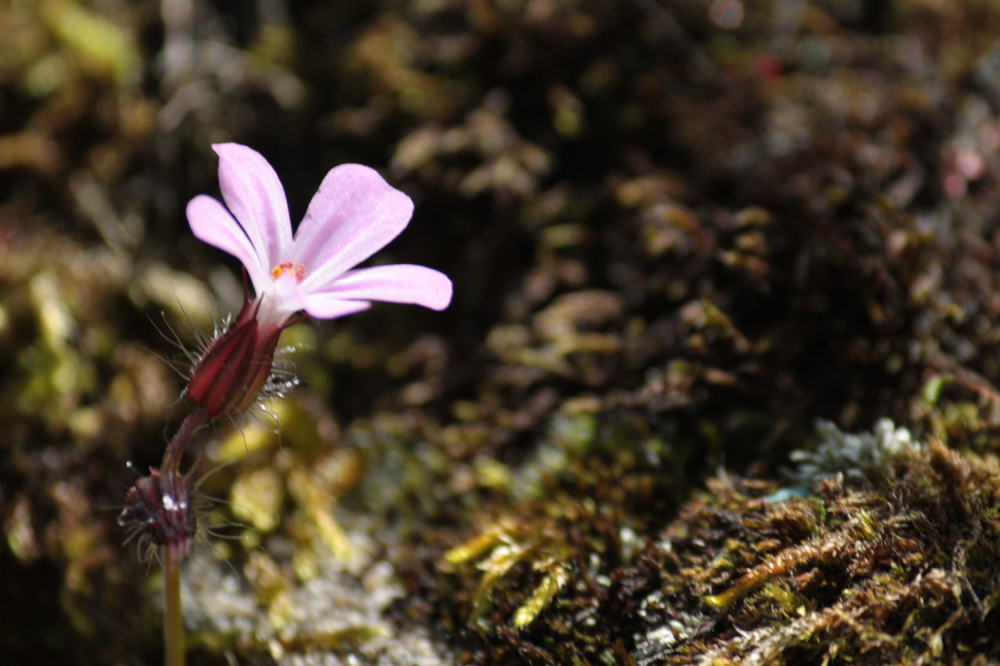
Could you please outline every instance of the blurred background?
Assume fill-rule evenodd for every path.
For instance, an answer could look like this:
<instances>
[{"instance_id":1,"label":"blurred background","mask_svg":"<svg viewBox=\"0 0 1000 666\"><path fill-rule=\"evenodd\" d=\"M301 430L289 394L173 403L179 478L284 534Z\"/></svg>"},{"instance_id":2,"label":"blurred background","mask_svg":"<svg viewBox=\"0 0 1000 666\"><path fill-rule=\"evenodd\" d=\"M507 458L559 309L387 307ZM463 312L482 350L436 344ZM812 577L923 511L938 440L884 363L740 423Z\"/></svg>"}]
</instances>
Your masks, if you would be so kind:
<instances>
[{"instance_id":1,"label":"blurred background","mask_svg":"<svg viewBox=\"0 0 1000 666\"><path fill-rule=\"evenodd\" d=\"M385 304L344 320L306 323L287 331L288 366L303 383L289 397L238 423L220 423L194 443L188 464L200 479L209 534L185 573L185 602L195 664L488 663L626 662L650 627L635 606L593 602L643 571L630 558L657 539L682 505L719 468L775 480L789 450L808 444L817 417L860 431L884 417L981 453L997 452L1000 410L978 398L998 381L1000 118L1000 6L989 0L378 0L1 0L0 5L0 601L0 659L11 664L155 664L161 661L157 565L142 563L115 520L137 472L155 464L183 416L184 356L242 303L239 263L190 235L183 208L196 193L219 195L213 142L238 141L263 153L285 184L294 225L328 169L347 161L371 165L416 202L413 222L374 262L427 264L453 278L456 299L445 313ZM598 621L566 629L586 608ZM627 594L651 594L650 573ZM561 610L539 615L560 589ZM493 552L480 569L461 565Z\"/></svg>"}]
</instances>

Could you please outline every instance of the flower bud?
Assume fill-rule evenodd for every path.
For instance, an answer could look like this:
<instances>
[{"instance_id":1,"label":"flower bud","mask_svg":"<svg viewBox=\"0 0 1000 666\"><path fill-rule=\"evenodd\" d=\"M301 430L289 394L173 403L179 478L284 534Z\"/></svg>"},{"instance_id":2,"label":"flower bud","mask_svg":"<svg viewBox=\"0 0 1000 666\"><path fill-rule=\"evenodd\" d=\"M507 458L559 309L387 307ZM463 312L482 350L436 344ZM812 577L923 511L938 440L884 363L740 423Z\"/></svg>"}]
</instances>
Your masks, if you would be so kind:
<instances>
[{"instance_id":1,"label":"flower bud","mask_svg":"<svg viewBox=\"0 0 1000 666\"><path fill-rule=\"evenodd\" d=\"M234 323L214 340L210 344L193 368L185 394L187 398L206 411L211 418L238 415L254 404L270 376L275 352L282 328L272 325L263 331L257 317L261 301L250 302L247 298L242 309Z\"/></svg>"},{"instance_id":2,"label":"flower bud","mask_svg":"<svg viewBox=\"0 0 1000 666\"><path fill-rule=\"evenodd\" d=\"M196 514L193 502L194 485L188 477L172 470L161 471L151 468L149 476L141 477L127 493L124 507L117 520L128 532L128 541L139 538L141 558L147 559L155 554L157 546L172 549L172 555L177 562L186 554L194 539L197 527Z\"/></svg>"}]
</instances>

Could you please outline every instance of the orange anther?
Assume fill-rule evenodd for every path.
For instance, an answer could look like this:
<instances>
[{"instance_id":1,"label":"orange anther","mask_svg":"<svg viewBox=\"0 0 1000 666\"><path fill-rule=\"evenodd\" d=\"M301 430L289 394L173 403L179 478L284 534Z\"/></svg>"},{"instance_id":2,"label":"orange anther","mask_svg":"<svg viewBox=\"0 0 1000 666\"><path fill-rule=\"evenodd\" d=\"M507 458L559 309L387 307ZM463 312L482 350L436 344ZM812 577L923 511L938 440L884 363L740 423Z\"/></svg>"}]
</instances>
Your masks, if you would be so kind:
<instances>
[{"instance_id":1,"label":"orange anther","mask_svg":"<svg viewBox=\"0 0 1000 666\"><path fill-rule=\"evenodd\" d=\"M288 272L294 273L295 276L298 283L302 282L306 274L306 268L301 264L290 262L283 262L271 268L272 280L277 280L283 273Z\"/></svg>"}]
</instances>

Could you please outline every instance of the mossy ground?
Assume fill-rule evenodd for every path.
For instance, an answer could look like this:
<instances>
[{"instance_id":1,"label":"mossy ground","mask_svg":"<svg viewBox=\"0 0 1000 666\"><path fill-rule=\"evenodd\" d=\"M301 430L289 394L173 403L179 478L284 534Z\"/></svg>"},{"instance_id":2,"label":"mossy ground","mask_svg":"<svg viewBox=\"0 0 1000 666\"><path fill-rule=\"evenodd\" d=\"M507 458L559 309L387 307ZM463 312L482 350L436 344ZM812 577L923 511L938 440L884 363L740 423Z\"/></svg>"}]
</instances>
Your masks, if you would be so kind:
<instances>
[{"instance_id":1,"label":"mossy ground","mask_svg":"<svg viewBox=\"0 0 1000 666\"><path fill-rule=\"evenodd\" d=\"M416 201L413 224L378 260L431 265L454 278L456 299L443 315L389 304L341 321L304 324L289 330L287 358L304 384L266 413L204 433L189 463L201 480L211 532L185 574L193 663L817 663L996 663L1000 658L1000 480L1000 278L1000 7L986 0L806 1L390 1L378 3L265 0L256 3L53 0L0 6L0 443L0 652L13 663L159 663L156 567L141 564L114 521L133 471L155 463L185 410L169 363L241 302L239 267L188 234L182 208L193 194L217 191L212 141L250 144L275 164L298 220L326 170L347 160L375 166ZM912 443L885 457L821 479L788 454L827 442L819 419L833 420L843 432L868 432L884 417L912 432Z\"/></svg>"}]
</instances>

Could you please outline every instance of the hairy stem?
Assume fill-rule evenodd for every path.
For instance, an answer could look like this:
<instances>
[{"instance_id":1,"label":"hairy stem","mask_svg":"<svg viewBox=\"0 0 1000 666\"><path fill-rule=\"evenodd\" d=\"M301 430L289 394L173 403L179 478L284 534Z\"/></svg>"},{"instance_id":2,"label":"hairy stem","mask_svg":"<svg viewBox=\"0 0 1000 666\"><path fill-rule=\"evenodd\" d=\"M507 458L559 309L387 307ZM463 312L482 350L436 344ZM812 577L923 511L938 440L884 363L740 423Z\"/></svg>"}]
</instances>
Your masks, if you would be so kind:
<instances>
[{"instance_id":1,"label":"hairy stem","mask_svg":"<svg viewBox=\"0 0 1000 666\"><path fill-rule=\"evenodd\" d=\"M165 652L165 666L185 666L185 645L181 599L180 580L181 563L185 554L185 549L176 543L169 543L162 549L163 557L165 613L164 622ZM184 450L193 436L209 419L209 414L201 408L196 408L184 421L165 450L160 470L161 474L179 474L179 467Z\"/></svg>"},{"instance_id":2,"label":"hairy stem","mask_svg":"<svg viewBox=\"0 0 1000 666\"><path fill-rule=\"evenodd\" d=\"M164 627L165 647L165 666L184 666L185 660L185 644L181 602L180 579L180 566L184 555L176 549L168 546L163 549L164 587L165 609Z\"/></svg>"},{"instance_id":3,"label":"hairy stem","mask_svg":"<svg viewBox=\"0 0 1000 666\"><path fill-rule=\"evenodd\" d=\"M160 468L161 472L173 471L179 473L179 467L184 450L193 436L209 419L209 413L199 407L194 410L184 421L165 450Z\"/></svg>"}]
</instances>

